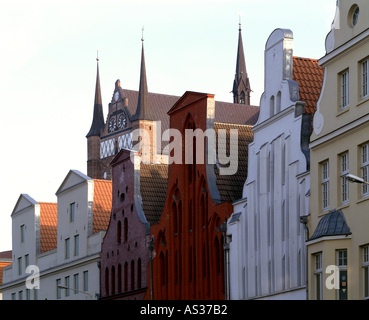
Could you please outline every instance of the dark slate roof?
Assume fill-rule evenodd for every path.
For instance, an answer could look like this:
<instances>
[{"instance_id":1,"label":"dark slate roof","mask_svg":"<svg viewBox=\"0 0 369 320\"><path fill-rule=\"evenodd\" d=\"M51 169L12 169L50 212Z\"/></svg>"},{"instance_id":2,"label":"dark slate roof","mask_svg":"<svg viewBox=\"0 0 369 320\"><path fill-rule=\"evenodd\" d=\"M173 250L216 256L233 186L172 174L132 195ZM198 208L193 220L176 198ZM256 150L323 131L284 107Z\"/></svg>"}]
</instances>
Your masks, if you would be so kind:
<instances>
[{"instance_id":1,"label":"dark slate roof","mask_svg":"<svg viewBox=\"0 0 369 320\"><path fill-rule=\"evenodd\" d=\"M312 236L309 240L313 240L322 237L326 236L349 235L351 234L349 226L348 226L343 213L342 210L332 210L320 220Z\"/></svg>"},{"instance_id":2,"label":"dark slate roof","mask_svg":"<svg viewBox=\"0 0 369 320\"><path fill-rule=\"evenodd\" d=\"M259 111L259 106L252 106L241 104L237 104L226 102L215 101L215 122L241 124L254 125L258 119ZM161 121L162 133L170 127L168 112L180 97L178 96L154 93L148 92L148 99L151 107L152 117L154 121ZM124 96L128 98L128 109L131 115L135 115L138 102L138 91L134 90L122 89Z\"/></svg>"},{"instance_id":3,"label":"dark slate roof","mask_svg":"<svg viewBox=\"0 0 369 320\"><path fill-rule=\"evenodd\" d=\"M143 208L147 221L152 225L157 224L160 219L164 206L167 194L168 172L168 165L162 164L145 164L141 163L140 168L140 189L142 198Z\"/></svg>"},{"instance_id":4,"label":"dark slate roof","mask_svg":"<svg viewBox=\"0 0 369 320\"><path fill-rule=\"evenodd\" d=\"M220 175L219 168L220 166L227 167L230 165L222 165L218 163L214 165L217 182L217 185L222 202L233 202L241 198L242 198L243 187L247 177L248 165L248 146L253 140L252 126L221 123L214 123L214 129L218 132L219 129L227 129L227 135L228 137L231 129L238 129L238 153L237 158L231 161L237 161L238 166L236 174L232 175ZM220 141L216 140L216 151L219 147L226 151L226 155L231 157L230 148L230 144L228 138L226 145L219 145Z\"/></svg>"}]
</instances>

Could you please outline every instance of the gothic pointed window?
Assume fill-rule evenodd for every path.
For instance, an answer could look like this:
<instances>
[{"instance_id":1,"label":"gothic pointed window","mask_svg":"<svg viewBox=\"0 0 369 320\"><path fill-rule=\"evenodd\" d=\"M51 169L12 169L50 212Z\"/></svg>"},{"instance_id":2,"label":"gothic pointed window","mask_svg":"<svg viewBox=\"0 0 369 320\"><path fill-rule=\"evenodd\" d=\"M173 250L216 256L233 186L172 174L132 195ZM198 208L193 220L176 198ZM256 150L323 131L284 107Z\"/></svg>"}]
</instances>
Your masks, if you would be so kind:
<instances>
[{"instance_id":1,"label":"gothic pointed window","mask_svg":"<svg viewBox=\"0 0 369 320\"><path fill-rule=\"evenodd\" d=\"M241 90L239 103L241 104L245 104L245 93L246 92L242 91Z\"/></svg>"}]
</instances>

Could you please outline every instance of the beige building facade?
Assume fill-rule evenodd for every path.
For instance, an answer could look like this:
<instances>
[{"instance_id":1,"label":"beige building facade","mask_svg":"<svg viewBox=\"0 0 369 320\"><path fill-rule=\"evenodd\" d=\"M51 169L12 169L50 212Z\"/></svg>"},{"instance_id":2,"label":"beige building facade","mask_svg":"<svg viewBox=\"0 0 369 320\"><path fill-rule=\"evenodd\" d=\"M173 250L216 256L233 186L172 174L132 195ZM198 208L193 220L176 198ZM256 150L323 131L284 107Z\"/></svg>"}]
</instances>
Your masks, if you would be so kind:
<instances>
[{"instance_id":1,"label":"beige building facade","mask_svg":"<svg viewBox=\"0 0 369 320\"><path fill-rule=\"evenodd\" d=\"M366 183L369 179L369 87L368 83L369 63L369 2L365 0L338 0L336 13L331 30L326 39L326 55L318 61L325 71L322 91L314 118L314 131L311 137L310 147L311 153L311 185L309 206L310 216L309 220L308 261L308 295L310 300L344 300L369 299L369 187ZM348 174L357 176L359 183L351 183L347 178Z\"/></svg>"}]
</instances>

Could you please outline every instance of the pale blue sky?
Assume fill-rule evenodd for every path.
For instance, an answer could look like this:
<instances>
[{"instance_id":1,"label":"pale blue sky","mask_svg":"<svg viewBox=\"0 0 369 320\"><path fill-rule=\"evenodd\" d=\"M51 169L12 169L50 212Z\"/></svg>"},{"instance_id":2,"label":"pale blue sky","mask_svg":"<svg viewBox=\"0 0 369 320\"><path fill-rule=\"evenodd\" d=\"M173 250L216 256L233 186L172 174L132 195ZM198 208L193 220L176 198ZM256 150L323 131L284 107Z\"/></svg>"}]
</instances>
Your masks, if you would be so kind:
<instances>
[{"instance_id":1,"label":"pale blue sky","mask_svg":"<svg viewBox=\"0 0 369 320\"><path fill-rule=\"evenodd\" d=\"M334 17L336 0L132 0L0 0L0 69L1 118L3 131L1 165L3 175L0 186L0 251L11 250L11 213L20 194L27 193L37 201L57 202L55 193L70 169L77 169L86 174L87 149L85 136L91 125L96 73L96 53L99 49L101 84L105 117L114 88L115 80L120 79L123 88L138 90L141 47L141 30L144 25L146 65L149 91L181 96L186 90L213 93L218 101L232 101L231 91L235 72L239 14L241 14L243 40L248 73L253 91L251 100L252 104L258 105L263 90L264 48L267 38L275 28L290 28L294 34L294 56L321 58L325 53L324 41Z\"/></svg>"}]
</instances>

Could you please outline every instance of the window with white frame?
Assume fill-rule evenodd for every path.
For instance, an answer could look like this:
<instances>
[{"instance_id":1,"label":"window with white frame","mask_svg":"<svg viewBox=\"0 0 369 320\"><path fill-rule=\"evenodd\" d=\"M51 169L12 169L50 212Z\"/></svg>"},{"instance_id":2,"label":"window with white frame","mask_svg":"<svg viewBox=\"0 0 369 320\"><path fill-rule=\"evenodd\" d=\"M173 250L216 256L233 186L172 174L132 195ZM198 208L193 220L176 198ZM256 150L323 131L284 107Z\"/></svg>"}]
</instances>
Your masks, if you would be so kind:
<instances>
[{"instance_id":1,"label":"window with white frame","mask_svg":"<svg viewBox=\"0 0 369 320\"><path fill-rule=\"evenodd\" d=\"M340 166L341 170L340 170L341 190L341 204L345 204L348 203L349 199L349 182L347 178L346 180L346 176L349 172L349 156L348 151L340 156Z\"/></svg>"},{"instance_id":2,"label":"window with white frame","mask_svg":"<svg viewBox=\"0 0 369 320\"><path fill-rule=\"evenodd\" d=\"M349 105L349 71L344 71L346 72L341 73L340 77L341 79L341 110L342 110L346 109Z\"/></svg>"},{"instance_id":3,"label":"window with white frame","mask_svg":"<svg viewBox=\"0 0 369 320\"><path fill-rule=\"evenodd\" d=\"M369 170L369 143L368 143L361 146L361 178L366 182L368 182ZM366 196L369 195L369 189L367 184L363 183L361 185L362 196Z\"/></svg>"},{"instance_id":4,"label":"window with white frame","mask_svg":"<svg viewBox=\"0 0 369 320\"><path fill-rule=\"evenodd\" d=\"M361 63L361 89L362 87L361 94L361 98L364 98L368 96L369 95L368 80L368 64L369 60L366 60Z\"/></svg>"},{"instance_id":5,"label":"window with white frame","mask_svg":"<svg viewBox=\"0 0 369 320\"><path fill-rule=\"evenodd\" d=\"M363 277L363 295L364 299L369 299L369 245L367 245L362 248L362 257Z\"/></svg>"},{"instance_id":6,"label":"window with white frame","mask_svg":"<svg viewBox=\"0 0 369 320\"><path fill-rule=\"evenodd\" d=\"M319 253L315 255L315 268L314 272L315 284L315 300L322 300L322 253Z\"/></svg>"},{"instance_id":7,"label":"window with white frame","mask_svg":"<svg viewBox=\"0 0 369 320\"><path fill-rule=\"evenodd\" d=\"M338 294L337 298L340 300L347 300L348 298L348 287L347 283L348 279L346 278L348 277L347 270L348 261L347 254L347 249L337 250L337 262L339 270L339 287Z\"/></svg>"},{"instance_id":8,"label":"window with white frame","mask_svg":"<svg viewBox=\"0 0 369 320\"><path fill-rule=\"evenodd\" d=\"M322 210L324 211L329 209L329 163L330 162L326 161L321 164L321 182L322 202Z\"/></svg>"}]
</instances>

